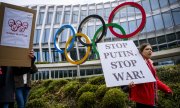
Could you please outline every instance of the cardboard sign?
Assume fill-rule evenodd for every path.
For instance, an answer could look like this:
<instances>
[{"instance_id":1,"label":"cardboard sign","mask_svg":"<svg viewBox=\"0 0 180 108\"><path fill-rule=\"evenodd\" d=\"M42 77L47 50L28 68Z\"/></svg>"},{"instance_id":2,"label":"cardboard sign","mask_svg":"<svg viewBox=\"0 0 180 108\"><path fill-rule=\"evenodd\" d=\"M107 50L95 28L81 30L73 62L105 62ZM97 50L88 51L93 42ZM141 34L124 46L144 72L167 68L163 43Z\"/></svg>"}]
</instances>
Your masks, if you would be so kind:
<instances>
[{"instance_id":1,"label":"cardboard sign","mask_svg":"<svg viewBox=\"0 0 180 108\"><path fill-rule=\"evenodd\" d=\"M133 42L134 41L118 41L120 42L115 42L99 43L97 44L101 62L105 78L107 88L108 87L118 86L125 85L129 85L132 81L136 84L141 83L151 82L155 82L156 81L154 77L148 67L138 50Z\"/></svg>"},{"instance_id":2,"label":"cardboard sign","mask_svg":"<svg viewBox=\"0 0 180 108\"><path fill-rule=\"evenodd\" d=\"M30 50L32 49L33 42L34 32L35 23L36 11L33 10L28 8L22 7L4 3L0 3L0 16L3 16L1 17L0 18L0 66L15 66L30 67L31 63L31 60L28 55Z\"/></svg>"}]
</instances>

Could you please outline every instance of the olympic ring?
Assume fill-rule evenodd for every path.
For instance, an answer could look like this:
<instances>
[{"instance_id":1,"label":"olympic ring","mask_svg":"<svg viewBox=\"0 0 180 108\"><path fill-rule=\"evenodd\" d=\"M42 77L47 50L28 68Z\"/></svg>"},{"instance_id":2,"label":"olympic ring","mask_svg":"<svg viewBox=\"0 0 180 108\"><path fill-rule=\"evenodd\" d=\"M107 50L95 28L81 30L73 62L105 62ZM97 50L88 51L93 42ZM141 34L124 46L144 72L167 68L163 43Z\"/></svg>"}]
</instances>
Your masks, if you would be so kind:
<instances>
[{"instance_id":1,"label":"olympic ring","mask_svg":"<svg viewBox=\"0 0 180 108\"><path fill-rule=\"evenodd\" d=\"M86 22L88 22L90 19L95 18L99 19L102 23L103 27L103 30L101 36L100 35L99 39L97 39L95 43L97 43L101 40L104 35L106 35L107 29L105 25L105 22L101 16L97 15L91 15L87 16L87 17L83 19L78 28L78 32L79 34L82 30L82 28ZM92 44L88 44L84 43L81 39L81 37L78 37L79 40L82 45L87 46L92 46Z\"/></svg>"},{"instance_id":2,"label":"olympic ring","mask_svg":"<svg viewBox=\"0 0 180 108\"><path fill-rule=\"evenodd\" d=\"M87 59L90 52L92 46L94 52L95 52L98 57L99 57L99 54L96 48L96 44L105 36L107 31L107 27L109 28L112 34L119 38L121 38L124 40L128 40L128 38L129 38L136 35L144 28L146 21L146 15L144 10L142 6L136 3L132 2L126 2L124 3L123 3L114 8L114 9L110 14L108 21L108 24L105 24L105 23L101 16L97 15L90 15L83 19L78 28L78 32L79 33L75 34L75 29L70 25L64 25L60 28L58 30L55 35L54 40L54 45L56 50L61 53L65 53L65 58L66 56L67 61L73 64L77 64L78 65L84 63L86 59ZM129 5L139 9L141 11L142 15L142 21L138 28L133 32L129 34L126 35L126 34L123 28L119 25L115 23L111 23L113 20L114 15L119 9L125 7L123 6ZM82 28L86 22L90 20L91 18L95 18L100 19L101 23L102 21L102 26L96 31L92 40L91 41L88 36L82 33L81 34ZM69 52L74 45L75 39L76 41L76 36L81 44L88 47L86 53L84 57L80 60L75 61L70 57ZM68 40L65 45L65 49L64 51L60 49L57 43L58 41L59 40L57 35L59 35L65 28L69 28L72 30L73 34L73 36L70 36ZM114 27L120 30L122 34L122 35L117 33L113 30L113 26ZM80 39L82 38L80 37L84 37L86 41L86 43ZM101 33L101 34L97 40L96 38L100 31ZM92 44L91 42L92 41Z\"/></svg>"},{"instance_id":3,"label":"olympic ring","mask_svg":"<svg viewBox=\"0 0 180 108\"><path fill-rule=\"evenodd\" d=\"M114 9L110 14L108 21L108 23L112 23L111 22L113 19L115 13L117 13L117 11L121 8L122 8L127 5L129 5L137 8L141 11L142 15L142 21L138 28L133 32L129 34L125 35L122 35L115 32L111 26L109 28L112 34L116 36L116 37L123 38L129 38L136 35L137 34L142 30L143 30L144 27L146 22L146 15L144 10L142 6L137 3L133 2L126 2L124 3L123 3L114 8Z\"/></svg>"},{"instance_id":4,"label":"olympic ring","mask_svg":"<svg viewBox=\"0 0 180 108\"><path fill-rule=\"evenodd\" d=\"M73 64L82 64L84 61L85 63L85 61L88 57L91 50L91 47L90 46L86 46L88 47L85 55L81 60L77 60L77 61L72 60L72 58L70 56L69 52L67 52L66 47L67 49L68 45L71 41L73 37L69 37L68 41L66 42L65 49L65 56L68 62L72 63ZM80 37L84 37L89 45L91 43L91 41L87 35L81 33L77 33L76 36Z\"/></svg>"},{"instance_id":5,"label":"olympic ring","mask_svg":"<svg viewBox=\"0 0 180 108\"><path fill-rule=\"evenodd\" d=\"M59 28L55 35L54 40L54 45L56 50L60 53L64 53L64 51L60 49L58 43L57 45L58 41L58 34L59 34L66 28L70 28L72 31L73 35L72 42L71 41L70 45L67 50L70 51L71 48L73 47L75 39L75 31L74 27L73 27L70 25L64 25L60 28Z\"/></svg>"},{"instance_id":6,"label":"olympic ring","mask_svg":"<svg viewBox=\"0 0 180 108\"><path fill-rule=\"evenodd\" d=\"M102 25L95 33L95 34L92 40L92 48L94 52L95 52L99 59L99 53L96 48L96 45L95 40L99 32L102 31L103 27L102 29ZM109 26L117 28L118 29L122 32L123 35L126 35L125 30L119 25L115 23L109 23L111 24L106 24L106 27L111 27Z\"/></svg>"}]
</instances>

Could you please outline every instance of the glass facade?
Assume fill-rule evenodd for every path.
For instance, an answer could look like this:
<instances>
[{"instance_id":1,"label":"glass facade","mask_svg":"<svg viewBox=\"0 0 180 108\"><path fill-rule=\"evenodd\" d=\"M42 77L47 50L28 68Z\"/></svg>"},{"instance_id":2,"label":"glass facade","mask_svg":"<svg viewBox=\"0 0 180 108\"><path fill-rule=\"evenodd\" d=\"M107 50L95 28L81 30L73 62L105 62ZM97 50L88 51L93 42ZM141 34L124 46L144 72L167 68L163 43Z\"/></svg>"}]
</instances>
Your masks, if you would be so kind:
<instances>
[{"instance_id":1,"label":"glass facade","mask_svg":"<svg viewBox=\"0 0 180 108\"><path fill-rule=\"evenodd\" d=\"M56 63L63 62L67 63L64 53L60 54L54 48L54 36L58 29L64 24L71 24L77 30L80 23L85 17L89 15L96 14L101 15L107 24L109 16L113 9L121 3L129 0L117 0L111 2L94 4L74 5L70 5L66 6L60 5L42 6L36 5L30 8L37 10L37 15L36 28L34 34L34 38L33 42L36 59L36 62L41 62ZM179 0L130 0L139 3L138 4L142 5L146 12L146 24L143 30L138 34L137 38L132 38L132 39L138 48L141 43L148 42L152 45L154 52L180 47L180 5ZM126 34L131 33L136 30L139 26L141 22L141 12L136 7L125 6L116 12L113 22L120 24L126 32ZM33 76L34 79L62 78L67 77L74 77L78 76L76 66L72 69L61 69L63 68L55 69L43 70ZM101 26L101 22L98 20L91 20L83 26L82 32L87 35L92 39L96 30ZM82 58L85 54L86 49L83 45L79 44L79 46L74 47L70 53L73 59L77 60L78 58ZM80 66L80 76L92 75L97 74L102 74L102 70L98 67L99 68L88 68L90 67L82 68L82 70ZM65 43L70 35L72 34L69 29L65 29L59 36L60 48L64 49ZM102 42L117 41L121 40L116 37L107 29L107 34L102 40ZM89 60L98 59L95 53L92 51L88 59ZM115 29L118 33L122 33L121 32ZM175 60L172 64L176 64Z\"/></svg>"}]
</instances>

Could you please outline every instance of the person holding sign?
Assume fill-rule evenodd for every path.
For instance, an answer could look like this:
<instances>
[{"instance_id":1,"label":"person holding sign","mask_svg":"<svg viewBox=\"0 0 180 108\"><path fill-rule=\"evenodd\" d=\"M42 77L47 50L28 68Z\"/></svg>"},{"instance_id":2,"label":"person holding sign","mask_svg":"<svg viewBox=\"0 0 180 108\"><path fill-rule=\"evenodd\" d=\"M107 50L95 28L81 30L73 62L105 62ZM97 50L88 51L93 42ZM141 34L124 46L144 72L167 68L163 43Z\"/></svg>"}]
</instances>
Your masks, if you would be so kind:
<instances>
[{"instance_id":1,"label":"person holding sign","mask_svg":"<svg viewBox=\"0 0 180 108\"><path fill-rule=\"evenodd\" d=\"M22 67L14 69L14 71L18 73L18 75L16 74L14 78L15 82L15 95L18 108L25 108L28 97L30 91L31 85L31 74L32 74L38 71L38 70L34 63L35 59L36 59L34 55L34 51L32 49L29 54L29 58L30 57L32 61L31 60L31 65L30 69L28 66L28 68L26 67Z\"/></svg>"},{"instance_id":2,"label":"person holding sign","mask_svg":"<svg viewBox=\"0 0 180 108\"><path fill-rule=\"evenodd\" d=\"M17 100L20 95L20 93L15 95L15 89L16 87L16 91L17 91L21 84L20 82L21 82L21 77L23 77L25 73L26 74L33 73L37 72L37 69L34 63L35 58L33 52L34 51L30 51L29 56L31 58L32 62L31 67L18 67L4 66L0 66L0 84L1 82L0 89L0 108L14 108L14 104L15 96ZM21 107L19 107L19 102L17 101L18 107L19 108L23 108ZM22 86L22 90L23 89L25 90L24 86ZM30 79L27 80L30 80L31 79L28 77L26 77ZM25 80L28 82L30 81ZM16 79L19 78L20 78L20 79ZM20 83L17 83L18 82ZM23 107L24 108L24 105Z\"/></svg>"},{"instance_id":3,"label":"person holding sign","mask_svg":"<svg viewBox=\"0 0 180 108\"><path fill-rule=\"evenodd\" d=\"M156 80L156 82L152 82L139 84L134 84L133 82L129 84L129 99L135 102L136 102L136 108L155 108L155 104L157 101L157 91L158 89L168 94L172 94L172 90L166 85L159 80L156 74L156 72L155 68L152 63L152 60L150 59L152 55L152 48L150 44L146 43L145 43L141 45L139 49L140 53L144 59L148 67L155 78Z\"/></svg>"}]
</instances>

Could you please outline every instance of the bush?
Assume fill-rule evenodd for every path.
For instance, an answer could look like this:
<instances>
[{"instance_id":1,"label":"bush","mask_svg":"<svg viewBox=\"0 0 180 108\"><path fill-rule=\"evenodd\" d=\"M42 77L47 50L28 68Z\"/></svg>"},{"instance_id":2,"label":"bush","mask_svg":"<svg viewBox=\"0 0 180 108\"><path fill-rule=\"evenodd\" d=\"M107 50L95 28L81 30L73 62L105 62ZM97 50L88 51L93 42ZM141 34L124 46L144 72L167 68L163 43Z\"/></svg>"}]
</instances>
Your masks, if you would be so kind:
<instances>
[{"instance_id":1,"label":"bush","mask_svg":"<svg viewBox=\"0 0 180 108\"><path fill-rule=\"evenodd\" d=\"M43 98L39 98L31 100L27 103L27 108L50 108L50 105L45 102Z\"/></svg>"},{"instance_id":2,"label":"bush","mask_svg":"<svg viewBox=\"0 0 180 108\"><path fill-rule=\"evenodd\" d=\"M125 108L126 106L127 97L126 96L121 90L116 88L114 88L110 89L110 90L106 92L105 96L103 97L102 104L102 108Z\"/></svg>"},{"instance_id":3,"label":"bush","mask_svg":"<svg viewBox=\"0 0 180 108\"><path fill-rule=\"evenodd\" d=\"M31 90L30 94L29 99L37 99L42 97L44 93L45 95L46 91L46 88L42 87L36 89L32 90Z\"/></svg>"},{"instance_id":4,"label":"bush","mask_svg":"<svg viewBox=\"0 0 180 108\"><path fill-rule=\"evenodd\" d=\"M78 101L78 108L94 108L95 106L95 93L91 92L87 92L83 93L79 98Z\"/></svg>"},{"instance_id":5,"label":"bush","mask_svg":"<svg viewBox=\"0 0 180 108\"><path fill-rule=\"evenodd\" d=\"M99 76L97 77L91 78L89 79L89 83L95 85L100 85L105 84L105 81L104 76Z\"/></svg>"},{"instance_id":6,"label":"bush","mask_svg":"<svg viewBox=\"0 0 180 108\"><path fill-rule=\"evenodd\" d=\"M68 83L68 80L62 79L60 80L54 80L50 83L49 84L48 88L47 86L47 91L53 93L51 92L55 92L59 91L59 89L63 86Z\"/></svg>"},{"instance_id":7,"label":"bush","mask_svg":"<svg viewBox=\"0 0 180 108\"><path fill-rule=\"evenodd\" d=\"M162 93L164 92L158 92L159 97L158 100L158 108L180 108L180 83L174 83L176 84L172 83L168 85L170 86L170 87L173 91L173 95Z\"/></svg>"},{"instance_id":8,"label":"bush","mask_svg":"<svg viewBox=\"0 0 180 108\"><path fill-rule=\"evenodd\" d=\"M44 87L48 87L49 86L52 81L53 83L53 80L47 80L43 81L42 87L43 86Z\"/></svg>"},{"instance_id":9,"label":"bush","mask_svg":"<svg viewBox=\"0 0 180 108\"><path fill-rule=\"evenodd\" d=\"M90 91L88 92L95 92L97 90L97 86L90 84L86 84L84 85L80 88L76 94L77 99L80 97L82 93Z\"/></svg>"},{"instance_id":10,"label":"bush","mask_svg":"<svg viewBox=\"0 0 180 108\"><path fill-rule=\"evenodd\" d=\"M79 86L79 82L75 81L71 81L73 82L70 82L67 84L62 88L62 92L64 95L64 97L68 97L67 96L71 97L75 97L76 95L77 90L78 91L80 84Z\"/></svg>"},{"instance_id":11,"label":"bush","mask_svg":"<svg viewBox=\"0 0 180 108\"><path fill-rule=\"evenodd\" d=\"M108 92L109 88L108 89L104 83L104 85L100 85L96 91L96 98L99 100L101 100L104 96L107 90Z\"/></svg>"},{"instance_id":12,"label":"bush","mask_svg":"<svg viewBox=\"0 0 180 108\"><path fill-rule=\"evenodd\" d=\"M180 65L176 65L172 66L168 66L159 68L157 70L158 77L163 81L170 83L180 82L180 74L179 69L180 71Z\"/></svg>"}]
</instances>

